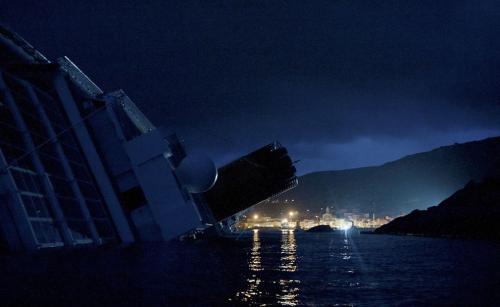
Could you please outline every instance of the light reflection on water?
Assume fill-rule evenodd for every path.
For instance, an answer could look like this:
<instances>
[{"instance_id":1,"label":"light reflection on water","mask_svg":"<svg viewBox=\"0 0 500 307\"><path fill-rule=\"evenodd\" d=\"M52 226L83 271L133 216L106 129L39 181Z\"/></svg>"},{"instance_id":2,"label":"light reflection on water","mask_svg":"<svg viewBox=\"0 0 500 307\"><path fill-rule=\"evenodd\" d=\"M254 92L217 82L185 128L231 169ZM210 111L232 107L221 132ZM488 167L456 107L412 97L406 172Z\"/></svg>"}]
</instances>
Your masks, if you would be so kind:
<instances>
[{"instance_id":1,"label":"light reflection on water","mask_svg":"<svg viewBox=\"0 0 500 307\"><path fill-rule=\"evenodd\" d=\"M259 230L254 229L252 239L252 247L249 254L248 268L251 273L249 278L246 279L246 289L236 294L236 299L245 302L257 303L263 296L262 285L264 282L262 275L269 272L275 281L268 278L265 280L270 284L277 286L275 297L276 301L281 305L294 306L300 304L298 299L300 290L299 286L301 281L291 275L297 271L297 246L294 229L282 229L279 257L279 262L271 266L264 269L262 263L262 255L261 242ZM272 257L272 253L268 255Z\"/></svg>"},{"instance_id":2,"label":"light reflection on water","mask_svg":"<svg viewBox=\"0 0 500 307\"><path fill-rule=\"evenodd\" d=\"M281 250L281 259L279 270L283 272L293 272L297 271L297 247L294 230L290 229L282 229ZM278 302L283 305L287 305L294 306L298 304L299 288L300 280L296 279L280 279L279 284L281 288L281 292L277 296Z\"/></svg>"},{"instance_id":3,"label":"light reflection on water","mask_svg":"<svg viewBox=\"0 0 500 307\"><path fill-rule=\"evenodd\" d=\"M249 271L252 272L251 276L246 279L247 284L247 288L243 291L237 293L235 297L244 302L251 302L258 296L263 293L259 290L259 285L261 284L261 280L257 274L257 272L262 270L261 255L261 246L259 234L259 230L254 228L253 232L252 243L252 247L248 264Z\"/></svg>"},{"instance_id":4,"label":"light reflection on water","mask_svg":"<svg viewBox=\"0 0 500 307\"><path fill-rule=\"evenodd\" d=\"M253 234L252 248L249 261L249 267L250 271L260 271L262 270L261 263L261 256L260 252L261 246L259 234L258 229L254 229Z\"/></svg>"},{"instance_id":5,"label":"light reflection on water","mask_svg":"<svg viewBox=\"0 0 500 307\"><path fill-rule=\"evenodd\" d=\"M281 250L281 262L279 267L281 271L290 272L294 272L297 270L296 255L297 248L294 230L290 229L282 229Z\"/></svg>"},{"instance_id":6,"label":"light reflection on water","mask_svg":"<svg viewBox=\"0 0 500 307\"><path fill-rule=\"evenodd\" d=\"M340 253L343 260L349 260L351 259L351 255L349 243L347 236L346 236L343 241L343 244L341 253Z\"/></svg>"}]
</instances>

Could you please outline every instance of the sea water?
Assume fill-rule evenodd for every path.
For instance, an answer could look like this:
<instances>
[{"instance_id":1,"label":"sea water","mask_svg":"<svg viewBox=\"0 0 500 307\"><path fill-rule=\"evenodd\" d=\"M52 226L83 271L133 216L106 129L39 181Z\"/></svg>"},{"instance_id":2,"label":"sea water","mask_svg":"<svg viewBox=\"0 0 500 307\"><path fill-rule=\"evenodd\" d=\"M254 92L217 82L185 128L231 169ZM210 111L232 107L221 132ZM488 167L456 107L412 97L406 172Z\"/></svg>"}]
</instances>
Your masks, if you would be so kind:
<instances>
[{"instance_id":1,"label":"sea water","mask_svg":"<svg viewBox=\"0 0 500 307\"><path fill-rule=\"evenodd\" d=\"M54 252L0 257L0 298L3 305L80 305L91 306L100 305L161 306L184 305L200 306L239 305L383 306L390 305L414 306L423 305L500 305L500 246L499 242L378 235L368 235L349 233L311 233L288 230L255 230L241 233L239 237L225 240L193 242L176 242Z\"/></svg>"}]
</instances>

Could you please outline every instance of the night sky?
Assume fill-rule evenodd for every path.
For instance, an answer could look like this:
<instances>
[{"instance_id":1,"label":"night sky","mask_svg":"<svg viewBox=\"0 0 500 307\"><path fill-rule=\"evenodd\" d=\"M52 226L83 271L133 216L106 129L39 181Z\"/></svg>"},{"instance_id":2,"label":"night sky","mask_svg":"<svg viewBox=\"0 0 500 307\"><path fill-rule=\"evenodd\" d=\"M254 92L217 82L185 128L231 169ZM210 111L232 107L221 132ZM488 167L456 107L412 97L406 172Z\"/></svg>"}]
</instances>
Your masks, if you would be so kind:
<instances>
[{"instance_id":1,"label":"night sky","mask_svg":"<svg viewBox=\"0 0 500 307\"><path fill-rule=\"evenodd\" d=\"M443 145L500 135L500 1L486 1L289 1L179 1L175 3L163 1L41 1L1 0L0 21L13 29L51 59L66 55L106 91L122 88L156 125L170 127L183 136L192 151L203 151L221 164L277 139L290 149L292 158L302 160L298 165L299 173L379 164L409 154Z\"/></svg>"}]
</instances>

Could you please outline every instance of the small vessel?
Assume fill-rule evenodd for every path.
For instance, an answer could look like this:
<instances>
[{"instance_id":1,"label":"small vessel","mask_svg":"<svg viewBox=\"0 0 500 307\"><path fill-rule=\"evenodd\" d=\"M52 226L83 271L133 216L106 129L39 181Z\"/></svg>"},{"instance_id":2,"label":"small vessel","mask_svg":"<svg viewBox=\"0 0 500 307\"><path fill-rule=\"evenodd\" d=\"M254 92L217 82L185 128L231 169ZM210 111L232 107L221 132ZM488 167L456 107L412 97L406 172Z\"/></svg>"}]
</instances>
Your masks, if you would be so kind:
<instances>
[{"instance_id":1,"label":"small vessel","mask_svg":"<svg viewBox=\"0 0 500 307\"><path fill-rule=\"evenodd\" d=\"M317 225L307 230L307 232L321 233L326 232L331 232L335 231L328 225Z\"/></svg>"}]
</instances>

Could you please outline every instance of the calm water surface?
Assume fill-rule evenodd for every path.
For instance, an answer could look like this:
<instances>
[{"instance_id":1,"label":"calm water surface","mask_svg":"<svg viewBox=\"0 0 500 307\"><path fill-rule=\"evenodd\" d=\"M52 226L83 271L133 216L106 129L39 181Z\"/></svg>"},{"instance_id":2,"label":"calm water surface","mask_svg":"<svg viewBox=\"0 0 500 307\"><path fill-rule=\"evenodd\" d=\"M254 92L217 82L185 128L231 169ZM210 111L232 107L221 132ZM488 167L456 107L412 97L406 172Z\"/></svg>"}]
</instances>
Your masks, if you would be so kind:
<instances>
[{"instance_id":1,"label":"calm water surface","mask_svg":"<svg viewBox=\"0 0 500 307\"><path fill-rule=\"evenodd\" d=\"M495 242L369 235L352 235L326 233L316 234L290 231L260 231L244 232L237 241L174 243L103 249L70 251L29 255L0 257L0 297L3 305L129 305L133 306L192 305L256 305L367 306L400 305L404 306L429 305L500 305L500 244Z\"/></svg>"}]
</instances>

